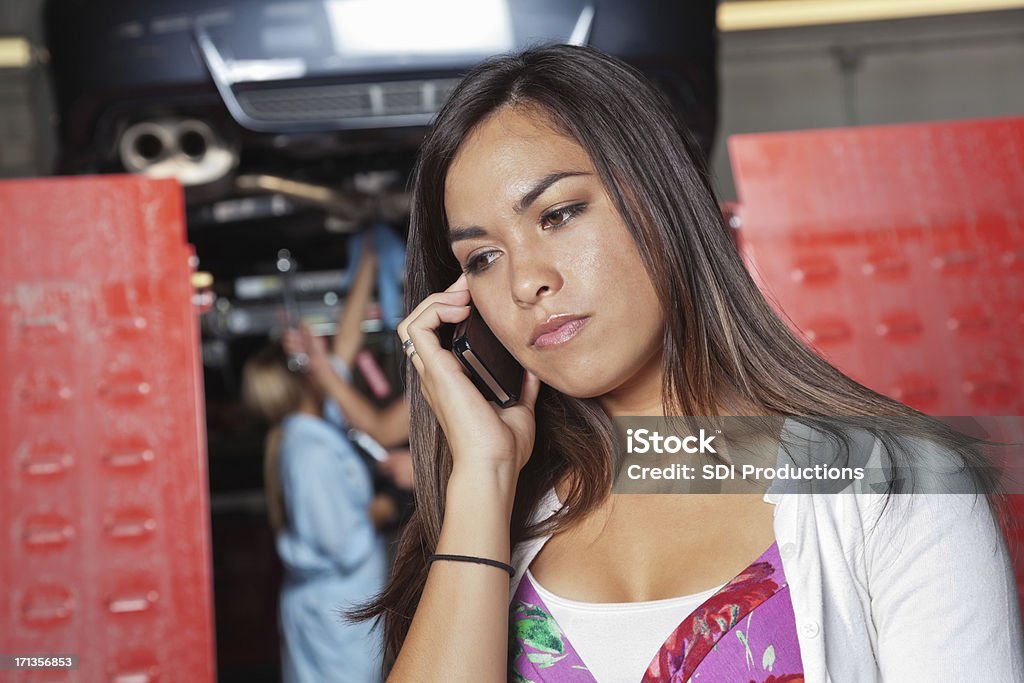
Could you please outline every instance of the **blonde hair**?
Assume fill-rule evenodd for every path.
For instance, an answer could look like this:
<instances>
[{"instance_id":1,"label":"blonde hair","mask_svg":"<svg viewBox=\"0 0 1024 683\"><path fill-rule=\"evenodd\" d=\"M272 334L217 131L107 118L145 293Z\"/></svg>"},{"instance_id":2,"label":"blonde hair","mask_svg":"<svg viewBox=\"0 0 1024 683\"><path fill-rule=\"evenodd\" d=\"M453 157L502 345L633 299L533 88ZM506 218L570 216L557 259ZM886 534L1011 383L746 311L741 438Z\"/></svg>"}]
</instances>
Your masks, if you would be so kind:
<instances>
[{"instance_id":1,"label":"blonde hair","mask_svg":"<svg viewBox=\"0 0 1024 683\"><path fill-rule=\"evenodd\" d=\"M244 365L242 373L242 396L244 404L271 425L264 444L263 474L268 518L275 535L287 525L278 467L280 454L281 422L286 416L299 408L307 390L304 379L287 368L287 356L280 344L272 344L255 353Z\"/></svg>"}]
</instances>

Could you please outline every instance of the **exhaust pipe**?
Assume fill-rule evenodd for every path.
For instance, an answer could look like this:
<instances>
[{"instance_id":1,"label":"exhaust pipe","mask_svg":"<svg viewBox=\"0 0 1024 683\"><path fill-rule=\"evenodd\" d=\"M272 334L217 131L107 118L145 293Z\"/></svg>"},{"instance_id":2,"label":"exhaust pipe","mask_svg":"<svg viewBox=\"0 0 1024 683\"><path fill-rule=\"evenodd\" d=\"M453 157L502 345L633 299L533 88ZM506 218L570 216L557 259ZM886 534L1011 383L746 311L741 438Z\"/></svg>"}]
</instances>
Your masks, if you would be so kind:
<instances>
[{"instance_id":1,"label":"exhaust pipe","mask_svg":"<svg viewBox=\"0 0 1024 683\"><path fill-rule=\"evenodd\" d=\"M374 219L397 223L408 219L411 193L379 189L372 193L357 190L346 191L323 185L293 180L288 178L266 174L239 175L235 180L235 186L242 191L267 193L285 197L297 203L319 208L329 214L333 220L331 231L344 233L353 232L368 220Z\"/></svg>"},{"instance_id":2,"label":"exhaust pipe","mask_svg":"<svg viewBox=\"0 0 1024 683\"><path fill-rule=\"evenodd\" d=\"M126 170L156 178L175 178L185 186L194 186L212 183L225 177L238 165L239 156L210 125L198 119L173 119L169 118L135 123L125 130L119 141L119 156Z\"/></svg>"}]
</instances>

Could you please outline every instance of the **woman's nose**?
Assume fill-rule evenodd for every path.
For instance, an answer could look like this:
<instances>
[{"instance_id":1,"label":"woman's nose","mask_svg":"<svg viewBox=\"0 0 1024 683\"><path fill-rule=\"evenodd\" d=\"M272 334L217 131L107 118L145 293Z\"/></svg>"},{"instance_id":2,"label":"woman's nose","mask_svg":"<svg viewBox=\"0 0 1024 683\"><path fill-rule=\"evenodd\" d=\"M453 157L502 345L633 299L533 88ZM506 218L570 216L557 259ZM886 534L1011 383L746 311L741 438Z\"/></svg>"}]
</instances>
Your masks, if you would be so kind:
<instances>
[{"instance_id":1,"label":"woman's nose","mask_svg":"<svg viewBox=\"0 0 1024 683\"><path fill-rule=\"evenodd\" d=\"M511 271L512 283L512 292L516 301L525 304L534 304L540 299L556 292L562 287L563 277L556 265L539 253L534 252L527 254L523 254L513 260Z\"/></svg>"}]
</instances>

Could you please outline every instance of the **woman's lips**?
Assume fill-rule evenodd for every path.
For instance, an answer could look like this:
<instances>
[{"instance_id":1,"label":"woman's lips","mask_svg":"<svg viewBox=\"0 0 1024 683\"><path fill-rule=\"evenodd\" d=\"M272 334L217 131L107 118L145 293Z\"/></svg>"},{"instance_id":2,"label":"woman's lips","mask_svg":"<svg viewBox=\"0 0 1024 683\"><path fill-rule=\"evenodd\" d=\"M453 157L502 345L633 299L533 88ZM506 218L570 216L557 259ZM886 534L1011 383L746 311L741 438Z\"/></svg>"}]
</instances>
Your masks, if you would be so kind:
<instances>
[{"instance_id":1,"label":"woman's lips","mask_svg":"<svg viewBox=\"0 0 1024 683\"><path fill-rule=\"evenodd\" d=\"M589 317L570 320L556 329L541 335L534 341L533 346L537 348L548 348L565 344L575 337L585 324L589 321Z\"/></svg>"}]
</instances>

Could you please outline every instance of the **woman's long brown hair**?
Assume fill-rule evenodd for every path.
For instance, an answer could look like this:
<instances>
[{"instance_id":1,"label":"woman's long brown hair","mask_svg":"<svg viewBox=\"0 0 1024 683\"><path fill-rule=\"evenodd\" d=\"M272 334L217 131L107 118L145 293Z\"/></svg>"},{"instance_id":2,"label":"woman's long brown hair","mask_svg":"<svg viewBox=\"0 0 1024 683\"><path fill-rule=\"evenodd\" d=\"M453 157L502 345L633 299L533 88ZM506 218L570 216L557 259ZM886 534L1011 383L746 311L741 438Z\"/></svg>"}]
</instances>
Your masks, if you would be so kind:
<instances>
[{"instance_id":1,"label":"woman's long brown hair","mask_svg":"<svg viewBox=\"0 0 1024 683\"><path fill-rule=\"evenodd\" d=\"M470 72L452 93L422 145L413 179L413 200L406 265L406 303L408 311L430 294L445 289L461 272L447 240L444 188L449 165L468 134L485 118L503 106L529 107L586 150L632 236L658 294L666 323L663 344L663 390L665 415L712 416L725 399L768 415L792 416L843 441L842 416L871 416L869 430L879 438L896 467L911 463L915 453L900 436L922 437L960 454L996 514L1003 501L973 439L930 417L859 384L833 367L799 340L773 310L749 274L723 220L707 171L688 133L680 127L662 96L633 68L598 51L586 47L550 46L490 59ZM593 399L576 399L543 384L536 406L537 429L534 451L519 477L510 528L512 543L565 529L600 504L611 491L612 422ZM418 373L410 370L411 445L417 477L416 510L400 538L390 583L378 598L350 614L354 619L383 618L386 661L397 655L407 633L427 577L426 559L438 543L452 461L449 445L421 391ZM565 476L571 484L562 510L540 524L528 525L529 516L543 496ZM888 493L898 493L892 476Z\"/></svg>"}]
</instances>

